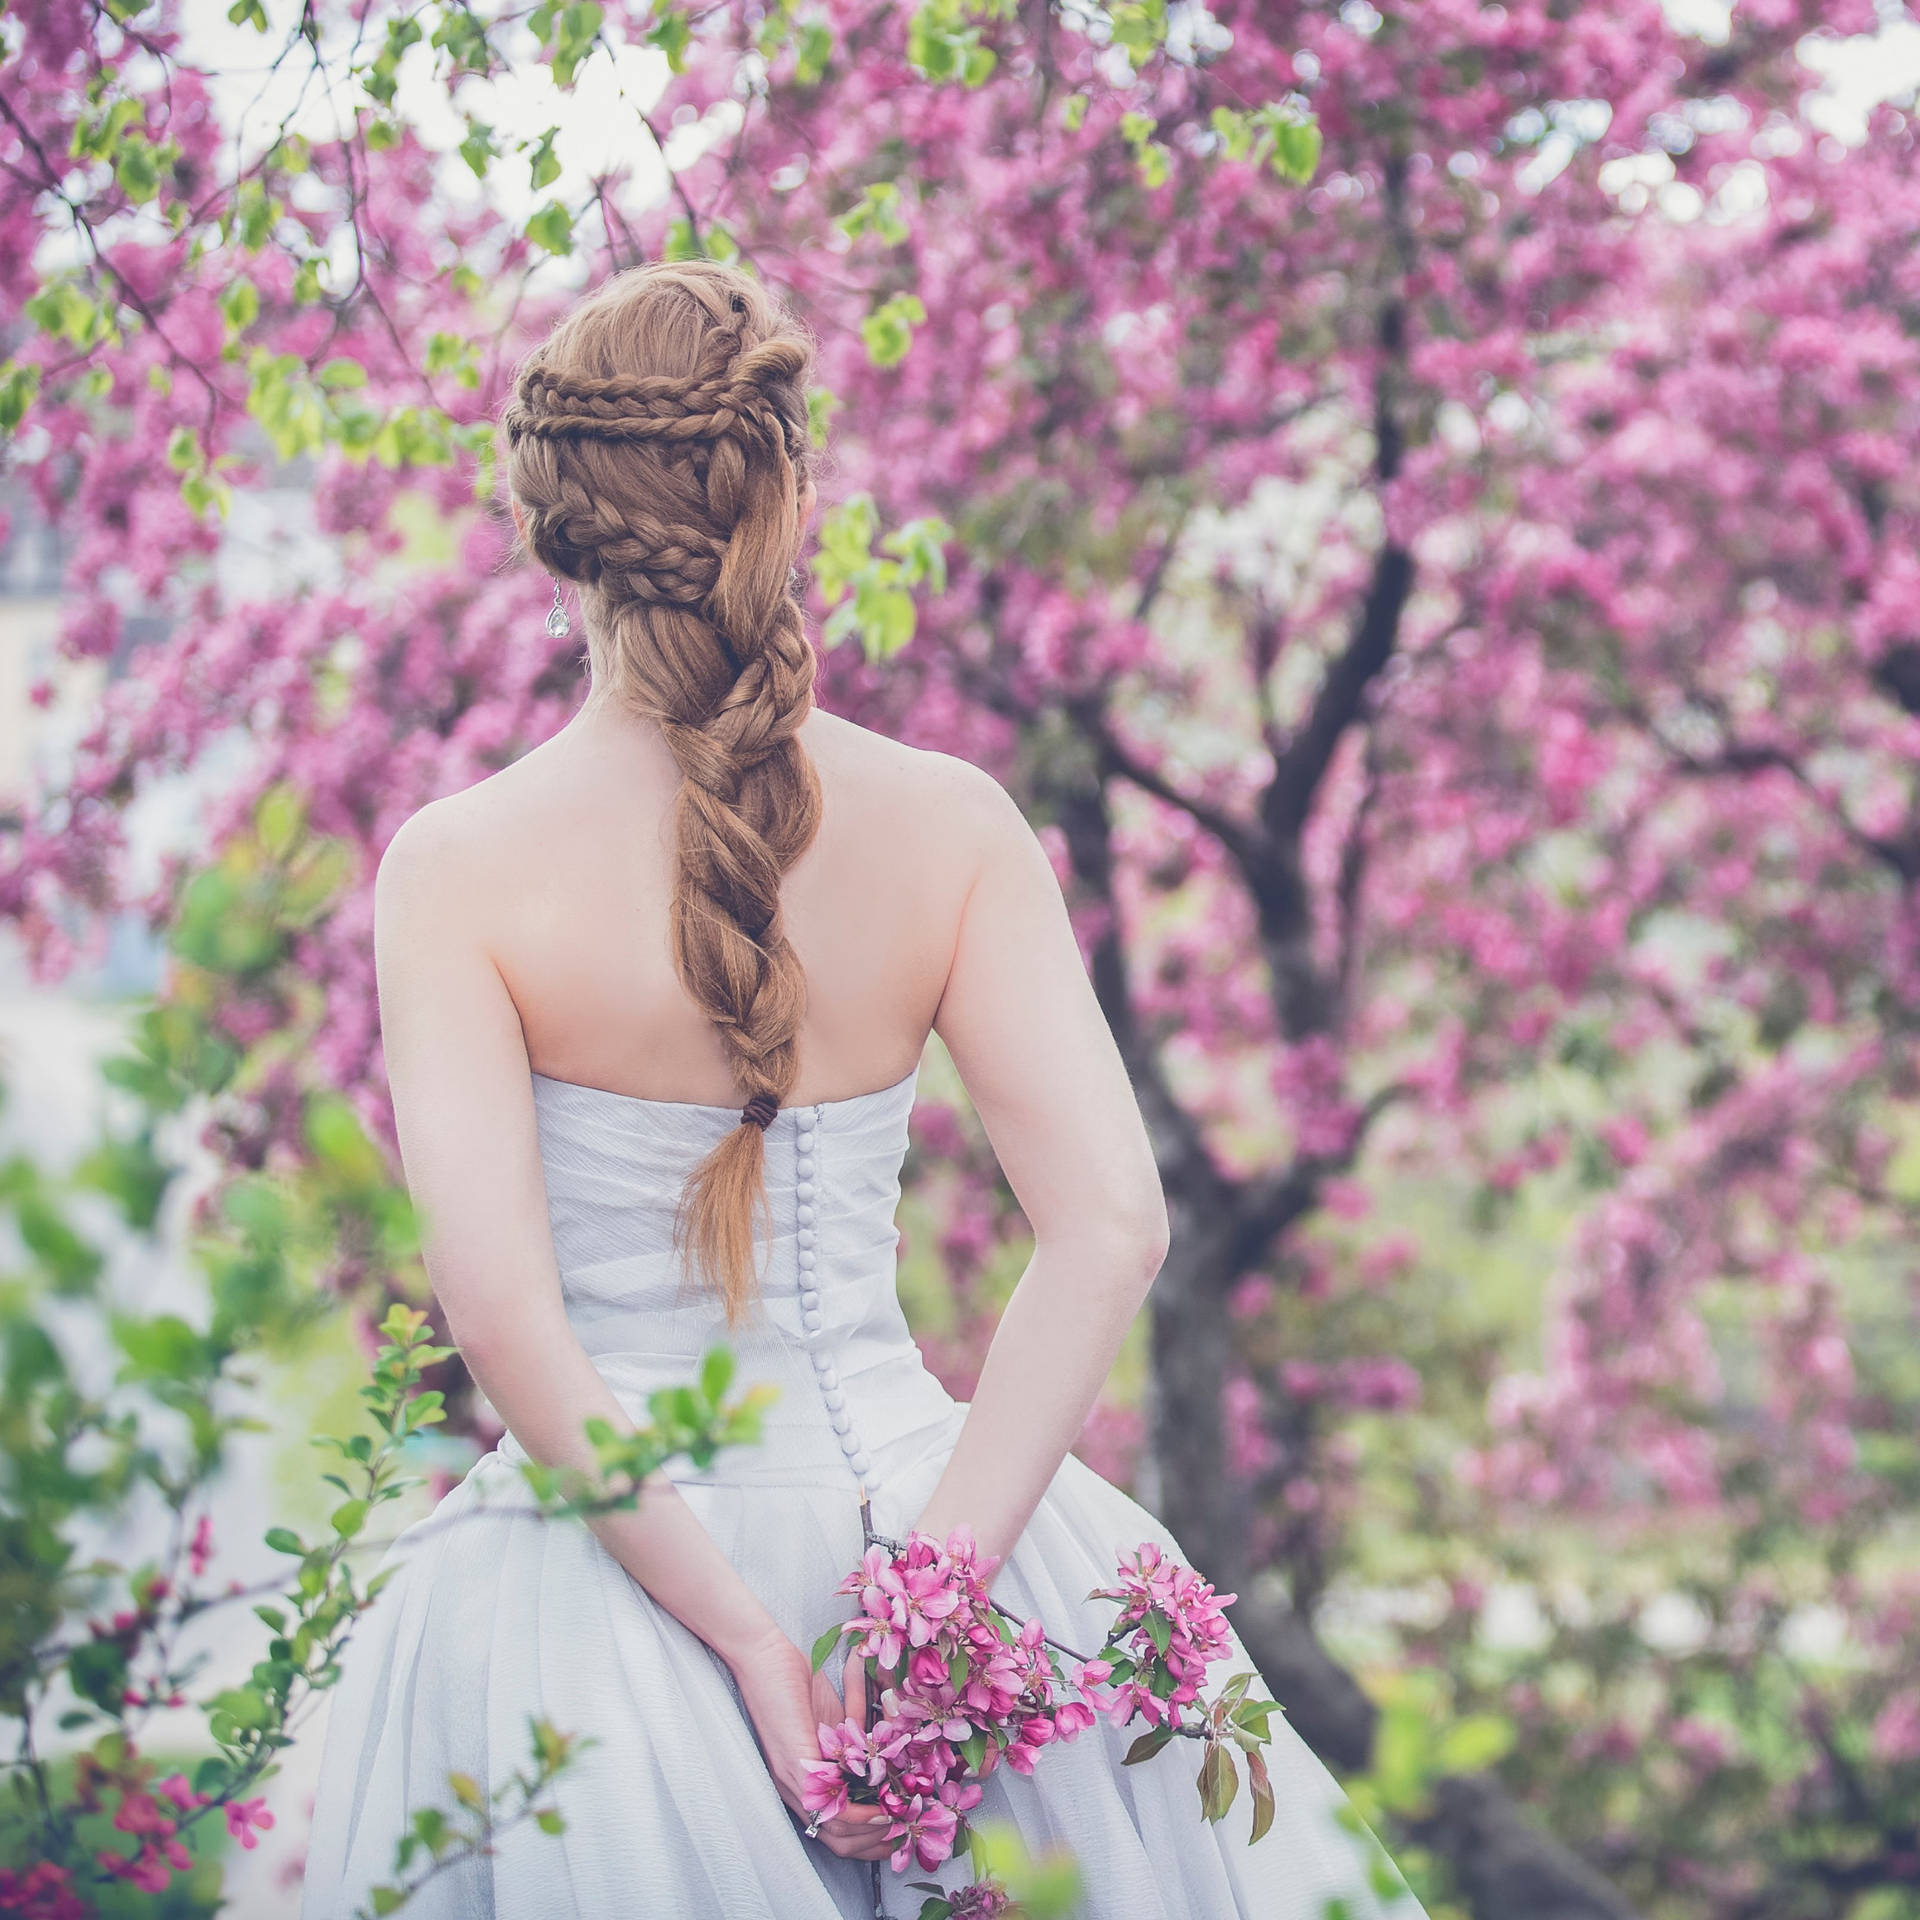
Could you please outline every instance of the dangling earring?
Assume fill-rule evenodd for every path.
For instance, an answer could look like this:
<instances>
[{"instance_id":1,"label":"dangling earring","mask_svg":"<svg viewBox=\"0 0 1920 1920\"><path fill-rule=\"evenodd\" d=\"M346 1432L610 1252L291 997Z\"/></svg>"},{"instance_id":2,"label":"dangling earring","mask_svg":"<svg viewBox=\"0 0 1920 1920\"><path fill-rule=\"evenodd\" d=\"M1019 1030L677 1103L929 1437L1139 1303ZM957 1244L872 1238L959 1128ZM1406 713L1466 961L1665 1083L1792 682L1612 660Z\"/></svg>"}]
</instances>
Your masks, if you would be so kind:
<instances>
[{"instance_id":1,"label":"dangling earring","mask_svg":"<svg viewBox=\"0 0 1920 1920\"><path fill-rule=\"evenodd\" d=\"M561 583L556 579L554 583L554 600L545 622L545 631L548 636L557 639L568 637L571 632L571 622L563 601Z\"/></svg>"}]
</instances>

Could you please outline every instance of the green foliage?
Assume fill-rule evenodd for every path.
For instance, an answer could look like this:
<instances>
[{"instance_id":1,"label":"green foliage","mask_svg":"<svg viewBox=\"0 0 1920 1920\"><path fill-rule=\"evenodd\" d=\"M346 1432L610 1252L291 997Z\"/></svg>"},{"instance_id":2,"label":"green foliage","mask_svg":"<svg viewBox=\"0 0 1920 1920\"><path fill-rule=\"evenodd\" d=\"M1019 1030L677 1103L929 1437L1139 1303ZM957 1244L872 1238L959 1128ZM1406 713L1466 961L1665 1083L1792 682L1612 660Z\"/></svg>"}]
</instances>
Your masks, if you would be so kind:
<instances>
[{"instance_id":1,"label":"green foliage","mask_svg":"<svg viewBox=\"0 0 1920 1920\"><path fill-rule=\"evenodd\" d=\"M877 367L891 367L903 360L911 349L914 326L925 322L926 310L919 296L909 292L898 292L890 296L862 320L862 335L869 357Z\"/></svg>"},{"instance_id":2,"label":"green foliage","mask_svg":"<svg viewBox=\"0 0 1920 1920\"><path fill-rule=\"evenodd\" d=\"M102 1067L122 1114L72 1172L56 1178L23 1157L0 1165L0 1211L21 1257L0 1280L0 1707L18 1796L0 1824L0 1864L48 1866L111 1916L182 1919L219 1911L219 1871L206 1846L224 1807L251 1802L294 1740L304 1706L338 1680L341 1650L385 1580L359 1571L379 1519L410 1489L413 1443L446 1419L445 1394L426 1379L453 1351L434 1341L425 1312L398 1299L387 1305L354 1431L315 1438L332 1504L317 1538L275 1524L264 1543L292 1563L284 1577L242 1594L208 1582L210 1496L234 1436L255 1424L244 1410L250 1363L339 1305L346 1284L376 1297L419 1290L413 1217L384 1156L344 1098L304 1077L304 1039L318 1013L316 990L299 977L297 944L348 875L343 849L309 832L298 796L276 787L216 863L185 881L175 902L169 992L132 1021L129 1049ZM155 1247L191 1128L238 1123L236 1100L268 1083L292 1088L273 1172L232 1175L198 1215L192 1250L206 1287L193 1307L156 1311L116 1292L106 1252L78 1209L107 1202L121 1232ZM650 1420L629 1434L596 1425L597 1475L526 1475L556 1523L632 1506L643 1478L680 1456L708 1465L721 1447L757 1440L764 1393L733 1394L732 1356L712 1352L691 1384L655 1395ZM395 1913L429 1880L521 1823L561 1831L547 1791L583 1743L536 1721L527 1762L490 1793L460 1775L449 1781L453 1809L421 1808L370 1911ZM262 1642L243 1679L203 1697L204 1747L174 1774L141 1751L147 1720L188 1700L201 1659L184 1651L203 1617L250 1605ZM122 1537L157 1504L167 1520L161 1554L137 1565L82 1552L81 1541ZM70 1769L43 1758L34 1731L64 1695L59 1730L86 1741ZM158 1820L188 1852L182 1868L148 1839ZM104 1348L115 1360L109 1380L71 1357ZM161 1891L143 1892L125 1877L136 1866Z\"/></svg>"},{"instance_id":3,"label":"green foliage","mask_svg":"<svg viewBox=\"0 0 1920 1920\"><path fill-rule=\"evenodd\" d=\"M834 609L823 628L823 642L831 648L856 633L869 660L885 660L912 640L917 620L911 588L924 585L936 595L946 589L944 543L953 536L945 521L930 517L916 520L882 537L880 556L872 551L879 518L870 494L855 494L823 516L812 568L825 602Z\"/></svg>"},{"instance_id":4,"label":"green foliage","mask_svg":"<svg viewBox=\"0 0 1920 1920\"><path fill-rule=\"evenodd\" d=\"M37 365L24 365L8 360L0 368L0 432L11 433L18 428L39 389L41 370Z\"/></svg>"},{"instance_id":5,"label":"green foliage","mask_svg":"<svg viewBox=\"0 0 1920 1920\"><path fill-rule=\"evenodd\" d=\"M904 243L910 236L910 231L900 211L900 193L897 184L890 180L870 184L864 189L861 198L840 217L836 224L851 239L870 233L888 247Z\"/></svg>"},{"instance_id":6,"label":"green foliage","mask_svg":"<svg viewBox=\"0 0 1920 1920\"><path fill-rule=\"evenodd\" d=\"M1450 1709L1450 1690L1444 1675L1433 1670L1414 1669L1383 1678L1374 1689L1381 1710L1370 1770L1355 1796L1370 1806L1406 1820L1417 1820L1431 1811L1433 1788L1447 1776L1485 1771L1502 1760L1514 1745L1515 1729L1505 1718L1485 1711L1456 1716Z\"/></svg>"},{"instance_id":7,"label":"green foliage","mask_svg":"<svg viewBox=\"0 0 1920 1920\"><path fill-rule=\"evenodd\" d=\"M1287 105L1268 105L1249 113L1225 106L1214 108L1210 124L1220 143L1220 151L1229 160L1260 166L1270 164L1276 175L1299 184L1309 183L1317 169L1322 141L1317 124L1303 111Z\"/></svg>"},{"instance_id":8,"label":"green foliage","mask_svg":"<svg viewBox=\"0 0 1920 1920\"><path fill-rule=\"evenodd\" d=\"M1014 12L1013 0L923 0L909 23L908 60L917 73L935 83L956 82L968 87L979 87L992 75L999 58L992 48L984 44L979 20L1009 19Z\"/></svg>"},{"instance_id":9,"label":"green foliage","mask_svg":"<svg viewBox=\"0 0 1920 1920\"><path fill-rule=\"evenodd\" d=\"M558 1731L538 1718L529 1721L530 1766L518 1768L490 1795L470 1776L454 1771L447 1779L456 1808L451 1813L436 1806L418 1809L396 1849L395 1880L371 1888L369 1904L358 1910L356 1920L369 1920L397 1912L435 1877L465 1860L491 1854L506 1831L529 1822L551 1837L566 1831L558 1809L544 1802L555 1780L591 1742Z\"/></svg>"},{"instance_id":10,"label":"green foliage","mask_svg":"<svg viewBox=\"0 0 1920 1920\"><path fill-rule=\"evenodd\" d=\"M1016 1827L1002 1820L968 1825L966 1846L975 1882L990 1885L1013 1902L1011 1912L1021 1920L1063 1920L1080 1911L1082 1884L1079 1868L1069 1853L1054 1851L1034 1859ZM915 1920L952 1920L952 1902L937 1882L908 1882L913 1890L927 1893Z\"/></svg>"},{"instance_id":11,"label":"green foliage","mask_svg":"<svg viewBox=\"0 0 1920 1920\"><path fill-rule=\"evenodd\" d=\"M665 54L672 72L678 74L685 71L687 50L691 42L691 24L686 13L668 7L660 12L648 30L647 42Z\"/></svg>"},{"instance_id":12,"label":"green foliage","mask_svg":"<svg viewBox=\"0 0 1920 1920\"><path fill-rule=\"evenodd\" d=\"M551 254L562 258L572 253L574 245L572 216L566 207L557 201L548 201L529 218L525 230L528 238Z\"/></svg>"},{"instance_id":13,"label":"green foliage","mask_svg":"<svg viewBox=\"0 0 1920 1920\"><path fill-rule=\"evenodd\" d=\"M1149 58L1164 44L1167 30L1167 0L1119 0L1108 9L1113 44L1123 49L1136 70L1145 65Z\"/></svg>"},{"instance_id":14,"label":"green foliage","mask_svg":"<svg viewBox=\"0 0 1920 1920\"><path fill-rule=\"evenodd\" d=\"M573 4L544 4L530 15L528 23L536 38L549 53L554 84L563 89L571 85L579 64L597 44L604 18L603 8L592 0L573 0Z\"/></svg>"},{"instance_id":15,"label":"green foliage","mask_svg":"<svg viewBox=\"0 0 1920 1920\"><path fill-rule=\"evenodd\" d=\"M1120 132L1133 152L1143 185L1155 189L1165 183L1169 174L1171 156L1168 148L1153 137L1157 123L1151 116L1137 112L1128 112L1121 117Z\"/></svg>"}]
</instances>

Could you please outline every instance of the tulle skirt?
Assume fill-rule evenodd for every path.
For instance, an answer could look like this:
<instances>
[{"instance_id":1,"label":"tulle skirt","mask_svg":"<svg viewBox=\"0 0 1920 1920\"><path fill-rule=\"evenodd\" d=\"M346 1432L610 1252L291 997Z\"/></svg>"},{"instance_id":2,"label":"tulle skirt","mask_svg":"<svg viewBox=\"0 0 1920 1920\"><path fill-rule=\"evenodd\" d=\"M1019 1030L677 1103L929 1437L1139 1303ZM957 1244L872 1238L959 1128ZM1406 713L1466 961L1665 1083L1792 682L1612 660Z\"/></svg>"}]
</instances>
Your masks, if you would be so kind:
<instances>
[{"instance_id":1,"label":"tulle skirt","mask_svg":"<svg viewBox=\"0 0 1920 1920\"><path fill-rule=\"evenodd\" d=\"M651 1600L581 1524L549 1521L531 1507L510 1446L481 1460L457 1489L394 1545L395 1577L356 1631L331 1708L305 1886L303 1920L350 1920L376 1883L394 1880L394 1851L416 1808L452 1806L448 1774L466 1773L490 1792L529 1765L531 1719L592 1739L551 1793L566 1825L556 1837L525 1823L502 1835L492 1856L467 1860L433 1877L406 1909L420 1920L855 1920L874 1914L870 1869L811 1842L775 1792L728 1670L697 1637ZM1418 1920L1415 1901L1374 1894L1363 1844L1342 1824L1339 1786L1278 1715L1268 1758L1278 1807L1273 1830L1251 1846L1249 1793L1215 1826L1199 1813L1196 1747L1181 1740L1136 1767L1119 1764L1137 1732L1099 1726L1043 1754L1030 1778L996 1769L973 1819L1011 1822L1035 1853L1067 1848L1079 1862L1087 1920L1370 1920ZM795 1463L789 1478L774 1459L742 1479L689 1475L682 1491L733 1564L803 1651L849 1607L834 1590L863 1548L857 1494L839 1462ZM1088 1593L1112 1580L1117 1556L1149 1539L1180 1552L1160 1523L1077 1460L1068 1459L996 1584L995 1597L1021 1616L1039 1613L1056 1639L1092 1652L1114 1613ZM896 1538L913 1525L953 1444L964 1409L947 1401L942 1417L883 1450L873 1525ZM964 1858L933 1875L880 1869L887 1915L916 1916L924 1898L906 1880L966 1881Z\"/></svg>"}]
</instances>

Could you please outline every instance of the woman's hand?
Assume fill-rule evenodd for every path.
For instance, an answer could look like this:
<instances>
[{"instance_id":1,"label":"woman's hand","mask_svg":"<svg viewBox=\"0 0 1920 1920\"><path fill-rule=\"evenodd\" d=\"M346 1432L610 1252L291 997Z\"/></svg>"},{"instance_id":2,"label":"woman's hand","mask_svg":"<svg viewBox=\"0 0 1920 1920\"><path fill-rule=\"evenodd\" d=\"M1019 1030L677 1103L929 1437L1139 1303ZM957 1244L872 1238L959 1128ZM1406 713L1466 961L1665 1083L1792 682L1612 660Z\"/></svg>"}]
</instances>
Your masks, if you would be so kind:
<instances>
[{"instance_id":1,"label":"woman's hand","mask_svg":"<svg viewBox=\"0 0 1920 1920\"><path fill-rule=\"evenodd\" d=\"M786 1806L808 1818L802 1795L808 1780L807 1763L820 1760L817 1729L821 1723L839 1723L848 1711L824 1675L811 1673L806 1657L791 1640L776 1632L729 1661L774 1784ZM850 1808L846 1815L821 1823L817 1837L835 1854L849 1859L875 1860L887 1857L895 1844L886 1837L890 1819L877 1809Z\"/></svg>"}]
</instances>

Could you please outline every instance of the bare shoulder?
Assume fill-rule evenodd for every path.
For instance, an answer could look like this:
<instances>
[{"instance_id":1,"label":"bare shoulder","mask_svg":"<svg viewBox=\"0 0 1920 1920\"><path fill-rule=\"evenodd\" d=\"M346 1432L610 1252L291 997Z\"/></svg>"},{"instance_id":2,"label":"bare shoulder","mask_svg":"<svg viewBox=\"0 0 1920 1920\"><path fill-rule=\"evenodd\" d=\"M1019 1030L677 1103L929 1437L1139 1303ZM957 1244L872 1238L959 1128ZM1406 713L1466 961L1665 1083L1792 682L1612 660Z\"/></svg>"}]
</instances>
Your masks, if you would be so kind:
<instances>
[{"instance_id":1,"label":"bare shoulder","mask_svg":"<svg viewBox=\"0 0 1920 1920\"><path fill-rule=\"evenodd\" d=\"M837 798L896 847L911 847L919 857L937 857L962 874L1023 847L1039 852L1032 831L1014 800L991 774L958 756L914 747L827 714L815 713L807 723L805 739L821 775L830 809Z\"/></svg>"},{"instance_id":2,"label":"bare shoulder","mask_svg":"<svg viewBox=\"0 0 1920 1920\"><path fill-rule=\"evenodd\" d=\"M420 904L442 913L463 908L476 912L510 879L514 861L523 857L528 843L551 845L551 815L562 754L556 741L548 741L472 786L427 803L405 820L382 855L376 879L376 917L394 916Z\"/></svg>"},{"instance_id":3,"label":"bare shoulder","mask_svg":"<svg viewBox=\"0 0 1920 1920\"><path fill-rule=\"evenodd\" d=\"M381 857L375 883L375 935L389 937L434 928L452 937L477 929L499 855L500 796L489 792L493 780L428 803L404 821Z\"/></svg>"}]
</instances>

